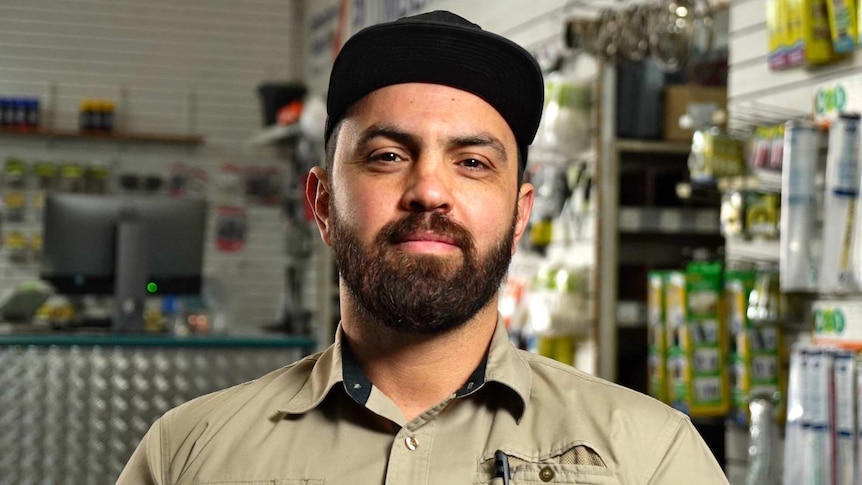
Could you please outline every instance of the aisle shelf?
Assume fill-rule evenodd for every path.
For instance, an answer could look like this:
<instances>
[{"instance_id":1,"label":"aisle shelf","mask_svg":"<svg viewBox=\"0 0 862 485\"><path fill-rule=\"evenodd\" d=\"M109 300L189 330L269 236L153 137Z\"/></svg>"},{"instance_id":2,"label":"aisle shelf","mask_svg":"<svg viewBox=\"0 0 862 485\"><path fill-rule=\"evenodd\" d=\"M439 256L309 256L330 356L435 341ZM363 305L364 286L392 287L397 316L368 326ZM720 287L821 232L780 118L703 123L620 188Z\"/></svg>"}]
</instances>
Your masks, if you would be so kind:
<instances>
[{"instance_id":1,"label":"aisle shelf","mask_svg":"<svg viewBox=\"0 0 862 485\"><path fill-rule=\"evenodd\" d=\"M688 154L691 150L691 143L687 142L678 142L658 140L619 139L618 139L614 141L615 149L619 152L624 152L650 154Z\"/></svg>"},{"instance_id":2,"label":"aisle shelf","mask_svg":"<svg viewBox=\"0 0 862 485\"><path fill-rule=\"evenodd\" d=\"M145 143L155 143L189 145L190 146L202 144L205 139L200 135L184 135L161 133L110 132L89 132L73 130L51 130L45 129L25 131L4 128L0 130L0 135L7 136L37 138L41 138L49 140L70 140Z\"/></svg>"},{"instance_id":3,"label":"aisle shelf","mask_svg":"<svg viewBox=\"0 0 862 485\"><path fill-rule=\"evenodd\" d=\"M689 208L640 207L620 207L619 212L618 229L620 233L632 233L636 234L647 233L680 234L718 234L720 230L719 210L708 208L699 209Z\"/></svg>"},{"instance_id":4,"label":"aisle shelf","mask_svg":"<svg viewBox=\"0 0 862 485\"><path fill-rule=\"evenodd\" d=\"M636 300L627 301L625 300L619 300L617 304L616 315L617 324L619 328L631 328L646 327L647 323L647 306L645 302Z\"/></svg>"},{"instance_id":5,"label":"aisle shelf","mask_svg":"<svg viewBox=\"0 0 862 485\"><path fill-rule=\"evenodd\" d=\"M760 262L773 263L779 263L779 257L780 245L778 239L767 239L757 238L750 240L746 240L732 237L726 238L725 247L725 259L728 261L747 262L756 263Z\"/></svg>"}]
</instances>

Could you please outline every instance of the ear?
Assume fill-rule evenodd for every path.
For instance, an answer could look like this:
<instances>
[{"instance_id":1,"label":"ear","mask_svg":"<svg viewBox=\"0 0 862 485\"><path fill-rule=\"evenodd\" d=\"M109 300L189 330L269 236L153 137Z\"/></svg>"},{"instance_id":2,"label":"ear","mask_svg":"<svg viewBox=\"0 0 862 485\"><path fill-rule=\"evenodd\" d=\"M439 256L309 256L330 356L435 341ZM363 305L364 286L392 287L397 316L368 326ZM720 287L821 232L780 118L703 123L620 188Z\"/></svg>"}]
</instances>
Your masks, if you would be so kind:
<instances>
[{"instance_id":1,"label":"ear","mask_svg":"<svg viewBox=\"0 0 862 485\"><path fill-rule=\"evenodd\" d=\"M322 239L327 245L331 246L330 206L331 194L328 178L328 173L321 167L315 165L310 171L307 177L305 191L307 201L312 211Z\"/></svg>"},{"instance_id":2,"label":"ear","mask_svg":"<svg viewBox=\"0 0 862 485\"><path fill-rule=\"evenodd\" d=\"M517 217L515 223L514 242L512 250L513 255L527 227L532 209L535 196L535 190L531 183L523 183L520 188L517 203Z\"/></svg>"}]
</instances>

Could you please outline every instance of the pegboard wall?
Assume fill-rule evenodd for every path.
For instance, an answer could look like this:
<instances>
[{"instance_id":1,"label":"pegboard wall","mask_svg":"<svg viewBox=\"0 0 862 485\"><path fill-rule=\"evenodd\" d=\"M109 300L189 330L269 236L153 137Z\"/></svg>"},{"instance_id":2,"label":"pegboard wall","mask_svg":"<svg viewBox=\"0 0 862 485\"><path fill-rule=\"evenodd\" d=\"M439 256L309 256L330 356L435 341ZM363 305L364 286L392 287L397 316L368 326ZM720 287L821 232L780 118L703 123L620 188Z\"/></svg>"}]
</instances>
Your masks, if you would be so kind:
<instances>
[{"instance_id":1,"label":"pegboard wall","mask_svg":"<svg viewBox=\"0 0 862 485\"><path fill-rule=\"evenodd\" d=\"M193 146L106 140L50 139L0 134L0 165L8 157L18 158L30 164L40 162L89 164L98 163L110 166L112 173L157 174L166 176L172 164L179 162L206 172L211 180L226 162L242 168L257 166L283 166L287 160L270 148L247 149L243 143L262 128L262 116L255 88L263 81L302 81L304 56L301 34L302 3L276 0L191 0L179 4L166 0L125 0L121 2L98 0L11 0L0 3L0 96L39 97L43 125L62 130L77 130L80 101L85 98L111 99L116 103L116 129L124 132L203 136L204 144ZM249 235L243 251L223 254L214 247L213 222L216 203L212 205L205 257L205 276L218 282L229 299L230 329L251 334L275 320L284 290L285 228L279 207L247 204ZM38 263L12 263L0 253L0 292L37 276ZM41 225L33 213L17 226L24 232L38 231ZM314 302L313 293L305 301ZM314 283L304 285L313 291Z\"/></svg>"}]
</instances>

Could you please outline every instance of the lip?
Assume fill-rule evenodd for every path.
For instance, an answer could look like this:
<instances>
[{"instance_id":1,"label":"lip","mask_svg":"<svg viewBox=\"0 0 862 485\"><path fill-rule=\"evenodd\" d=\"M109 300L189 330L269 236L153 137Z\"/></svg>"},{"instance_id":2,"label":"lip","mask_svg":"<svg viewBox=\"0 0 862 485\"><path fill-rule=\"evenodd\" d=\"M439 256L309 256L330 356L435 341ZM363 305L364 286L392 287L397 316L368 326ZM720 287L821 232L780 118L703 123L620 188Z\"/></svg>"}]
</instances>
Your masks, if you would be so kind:
<instances>
[{"instance_id":1,"label":"lip","mask_svg":"<svg viewBox=\"0 0 862 485\"><path fill-rule=\"evenodd\" d=\"M412 233L398 239L396 243L400 248L410 251L425 252L431 252L450 251L459 247L454 238L441 234L430 232L421 232L419 233Z\"/></svg>"}]
</instances>

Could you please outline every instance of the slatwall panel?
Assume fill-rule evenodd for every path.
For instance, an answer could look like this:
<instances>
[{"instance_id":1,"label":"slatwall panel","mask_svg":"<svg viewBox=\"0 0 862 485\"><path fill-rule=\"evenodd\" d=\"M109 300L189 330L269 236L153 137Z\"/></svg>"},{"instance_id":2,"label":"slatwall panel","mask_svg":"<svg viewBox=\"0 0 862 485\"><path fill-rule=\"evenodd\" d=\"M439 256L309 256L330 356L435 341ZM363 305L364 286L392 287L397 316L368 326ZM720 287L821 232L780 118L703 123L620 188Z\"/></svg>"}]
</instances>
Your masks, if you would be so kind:
<instances>
[{"instance_id":1,"label":"slatwall panel","mask_svg":"<svg viewBox=\"0 0 862 485\"><path fill-rule=\"evenodd\" d=\"M232 163L241 167L285 163L272 149L246 149L242 143L262 127L256 86L264 80L301 81L303 76L302 2L277 0L46 0L3 0L0 4L0 96L38 96L43 104L43 124L60 129L76 129L79 99L88 97L113 99L118 102L117 127L125 131L204 135L206 144L193 148L171 145L26 139L0 136L0 161L11 155L29 162L40 160L86 163L96 160L113 164L116 172L166 173L171 163L179 161L205 169L212 179L222 163ZM206 276L215 279L230 297L231 329L251 333L275 318L283 289L284 233L280 214L276 208L254 207L250 208L250 234L245 250L234 255L216 252L210 239L205 258ZM0 291L36 275L38 268L13 266L0 257ZM30 221L25 229L38 226L38 221Z\"/></svg>"},{"instance_id":2,"label":"slatwall panel","mask_svg":"<svg viewBox=\"0 0 862 485\"><path fill-rule=\"evenodd\" d=\"M730 115L755 112L766 118L775 118L784 113L791 112L802 114L811 113L813 96L817 88L840 80L847 81L862 72L862 56L857 54L849 60L822 68L794 68L783 71L770 71L767 62L766 0L736 0L731 2L729 30L730 48L728 91Z\"/></svg>"},{"instance_id":3,"label":"slatwall panel","mask_svg":"<svg viewBox=\"0 0 862 485\"><path fill-rule=\"evenodd\" d=\"M767 64L768 40L766 26L766 0L735 0L730 3L729 41L730 49L728 91L731 126L742 127L750 126L758 118L763 120L782 121L793 115L811 115L814 95L818 87L830 86L839 81L858 91L858 76L862 70L862 57L858 52L849 60L825 67L808 69L797 67L782 71L770 71ZM732 484L744 484L748 458L747 453L748 440L747 431L736 428L727 428L727 470ZM860 109L859 98L847 100L855 104L850 109Z\"/></svg>"}]
</instances>

